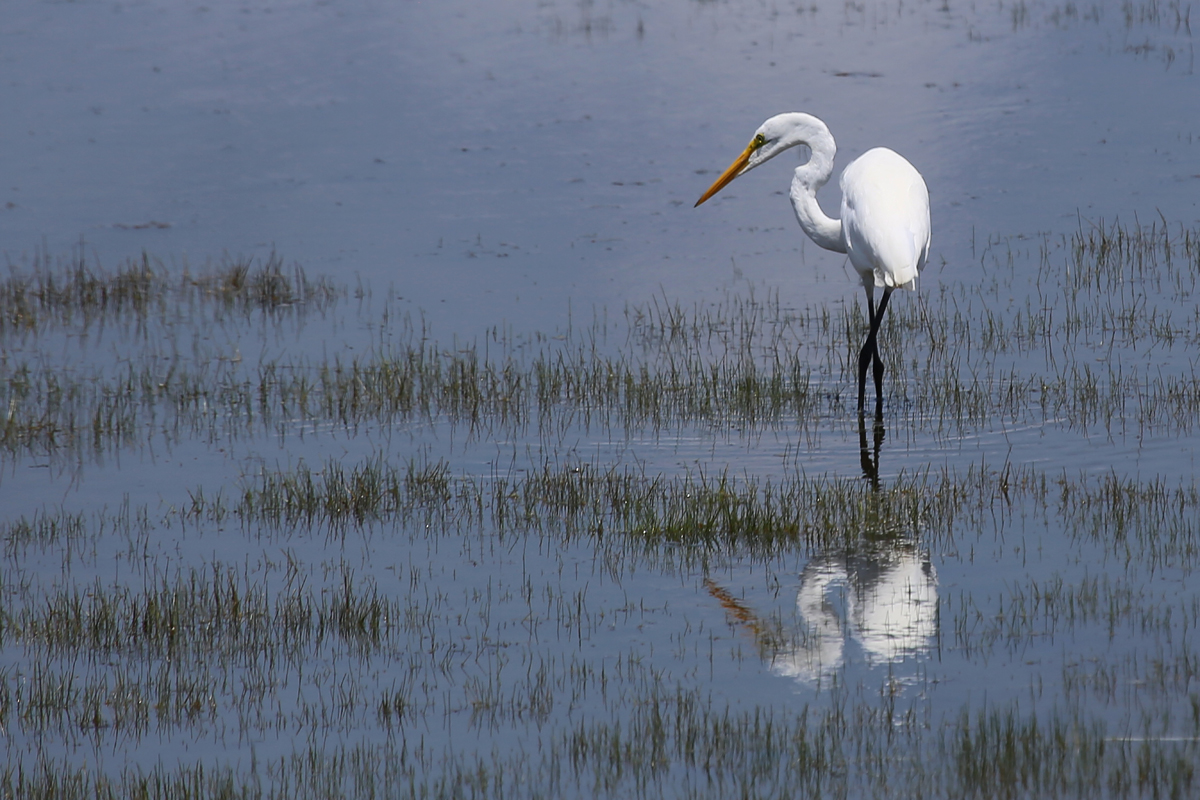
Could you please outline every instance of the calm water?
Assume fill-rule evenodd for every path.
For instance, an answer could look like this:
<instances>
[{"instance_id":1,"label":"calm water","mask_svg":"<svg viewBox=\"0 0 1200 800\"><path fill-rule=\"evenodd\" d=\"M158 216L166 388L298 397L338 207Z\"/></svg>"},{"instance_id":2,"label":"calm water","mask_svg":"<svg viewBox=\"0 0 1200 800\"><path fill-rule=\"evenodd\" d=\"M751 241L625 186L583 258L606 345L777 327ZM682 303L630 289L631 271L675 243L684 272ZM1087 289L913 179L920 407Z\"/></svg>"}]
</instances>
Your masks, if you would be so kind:
<instances>
[{"instance_id":1,"label":"calm water","mask_svg":"<svg viewBox=\"0 0 1200 800\"><path fill-rule=\"evenodd\" d=\"M161 652L52 646L12 623L0 651L0 708L9 765L60 762L102 775L206 765L284 785L290 756L404 747L419 783L472 758L518 761L601 719L634 728L641 702L611 700L588 675L605 669L617 695L692 692L734 711L903 707L935 743L960 717L992 709L1106 725L1110 742L1152 738L1196 765L1196 612L1195 421L1149 422L1135 399L1089 420L1032 402L1011 413L939 422L915 365L877 429L847 413L842 355L794 319L856 307L859 289L844 259L807 242L786 203L787 165L768 165L696 210L691 205L769 115L792 109L819 114L839 141L838 166L882 143L909 157L932 191L933 246L919 295L896 296L908 309L1012 321L1031 308L1055 320L1044 345L1003 348L952 332L946 345L962 379L994 388L1011 375L1045 386L1087 367L1101 379L1196 381L1194 264L1166 259L1099 289L1072 289L1070 236L1099 227L1164 225L1181 236L1200 224L1200 92L1189 4L616 2L34 3L7 4L0 36L0 151L5 152L0 245L16 274L72 257L107 270L147 252L172 276L273 253L343 291L329 306L223 315L195 300L135 324L127 316L0 337L0 367L10 422L21 408L14 381L24 367L103 388L145 364L165 384L172 369L255 386L267 364L314 370L425 341L437 352L511 353L517 361L594 342L597 353L663 368L674 352L638 334L639 313L677 305L694 317L754 300L766 309L752 341L756 362L770 370L772 346L808 354L821 409L814 418L590 421L565 414L544 424L468 426L448 413L341 421L282 411L246 422L213 397L209 416L157 405L120 441L9 447L0 466L0 522L7 538L2 586L8 619L26 619L64 593L85 597L234 576L248 596L335 598L346 582L424 623L385 632L382 643L319 642L295 660L230 655L178 669ZM717 547L708 557L629 539L626 552L577 519L507 527L490 516L433 523L412 517L343 526L182 512L202 496L234 504L267 473L341 462L348 471L379 456L386 464L444 463L453 480L499 498L498 477L517 482L547 466L675 479L726 474L746 483L816 478L927 490L941 470L991 474L976 508L863 533L871 547ZM185 676L202 685L193 713L125 701L120 689ZM85 516L80 537L23 543L15 525L63 513ZM1148 518L1074 500L1110 478L1138 487L1123 495ZM50 674L74 683L54 711L37 713L32 687ZM655 778L662 793L685 794L703 783L675 763ZM1052 489L1009 493L1004 469L1035 472ZM1184 499L1160 507L1136 499L1157 481ZM404 694L408 721L390 725L380 700ZM884 345L927 352L916 324ZM531 794L556 785L520 761ZM720 336L688 352L720 361ZM838 208L835 184L821 193L826 210Z\"/></svg>"}]
</instances>

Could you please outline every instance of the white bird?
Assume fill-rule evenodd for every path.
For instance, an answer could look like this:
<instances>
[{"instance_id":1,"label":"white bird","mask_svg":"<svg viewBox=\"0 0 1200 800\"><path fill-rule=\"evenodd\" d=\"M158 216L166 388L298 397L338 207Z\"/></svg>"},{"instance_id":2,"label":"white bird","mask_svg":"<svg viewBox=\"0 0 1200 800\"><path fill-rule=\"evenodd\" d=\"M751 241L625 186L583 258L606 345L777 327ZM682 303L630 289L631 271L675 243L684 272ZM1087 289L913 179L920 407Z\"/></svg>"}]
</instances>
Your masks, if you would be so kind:
<instances>
[{"instance_id":1,"label":"white bird","mask_svg":"<svg viewBox=\"0 0 1200 800\"><path fill-rule=\"evenodd\" d=\"M789 195L798 221L805 233L822 248L846 254L863 281L867 297L870 330L859 354L858 411L863 412L867 368L873 363L877 415L881 410L884 367L877 350L878 332L892 291L897 288L915 288L916 280L927 259L931 236L928 189L920 173L904 158L888 148L872 148L846 167L841 178L841 220L829 218L822 210L815 195L832 175L836 146L827 126L819 118L803 113L783 113L764 122L742 154L722 174L694 205L699 206L731 181L794 146L805 144L811 152L809 160L796 168ZM874 289L883 288L878 308L874 302Z\"/></svg>"}]
</instances>

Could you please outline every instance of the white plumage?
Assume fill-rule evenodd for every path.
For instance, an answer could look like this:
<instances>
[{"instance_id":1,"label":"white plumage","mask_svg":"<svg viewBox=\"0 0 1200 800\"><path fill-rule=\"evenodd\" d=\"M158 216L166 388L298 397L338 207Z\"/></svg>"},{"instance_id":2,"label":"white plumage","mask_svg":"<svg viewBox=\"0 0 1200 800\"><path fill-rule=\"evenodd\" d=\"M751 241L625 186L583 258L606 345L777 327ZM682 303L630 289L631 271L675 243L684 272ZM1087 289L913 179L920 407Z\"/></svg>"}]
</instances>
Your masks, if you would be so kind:
<instances>
[{"instance_id":1,"label":"white plumage","mask_svg":"<svg viewBox=\"0 0 1200 800\"><path fill-rule=\"evenodd\" d=\"M841 177L843 197L841 215L844 241L849 259L864 281L878 288L914 288L918 274L926 262L930 241L929 204L927 188L920 175L907 160L888 148L875 148L865 153L846 168Z\"/></svg>"},{"instance_id":2,"label":"white plumage","mask_svg":"<svg viewBox=\"0 0 1200 800\"><path fill-rule=\"evenodd\" d=\"M913 287L927 259L931 236L928 189L919 172L904 158L886 147L869 150L844 169L840 183L843 196L840 220L826 216L815 196L832 175L836 144L826 125L820 119L805 113L786 113L772 117L762 124L745 150L697 201L698 206L734 179L788 149L802 144L810 148L810 159L795 170L789 197L801 228L818 246L846 254L863 281L868 301L869 333L859 354L859 412L864 408L866 370L873 365L877 413L881 413L883 365L877 353L877 334L893 289ZM875 287L884 290L877 309L874 300Z\"/></svg>"}]
</instances>

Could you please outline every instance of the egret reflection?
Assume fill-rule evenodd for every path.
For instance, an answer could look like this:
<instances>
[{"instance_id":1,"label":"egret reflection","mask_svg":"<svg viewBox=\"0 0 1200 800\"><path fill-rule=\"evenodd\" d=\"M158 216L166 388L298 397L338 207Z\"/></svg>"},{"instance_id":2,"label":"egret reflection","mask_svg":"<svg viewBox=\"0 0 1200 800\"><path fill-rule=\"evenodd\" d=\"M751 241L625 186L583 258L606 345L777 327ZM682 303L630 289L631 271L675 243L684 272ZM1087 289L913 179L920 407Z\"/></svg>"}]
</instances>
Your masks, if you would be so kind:
<instances>
[{"instance_id":1,"label":"egret reflection","mask_svg":"<svg viewBox=\"0 0 1200 800\"><path fill-rule=\"evenodd\" d=\"M846 664L847 648L856 644L868 666L892 664L928 651L937 636L937 577L929 557L908 547L880 556L815 557L802 572L796 601L801 630L794 647L774 653L770 666L775 673L816 685Z\"/></svg>"},{"instance_id":2,"label":"egret reflection","mask_svg":"<svg viewBox=\"0 0 1200 800\"><path fill-rule=\"evenodd\" d=\"M813 558L802 571L796 602L799 623L793 635L763 621L753 609L710 580L705 585L732 616L754 634L762 655L773 673L818 687L858 654L869 667L888 665L928 652L936 641L938 630L937 574L929 558L914 547L902 545L888 552L865 555L826 555Z\"/></svg>"},{"instance_id":3,"label":"egret reflection","mask_svg":"<svg viewBox=\"0 0 1200 800\"><path fill-rule=\"evenodd\" d=\"M936 644L938 633L937 574L927 551L922 550L911 536L868 535L860 550L816 554L800 573L796 602L798 623L791 633L778 620L769 625L753 609L708 579L704 585L735 620L753 632L761 654L773 673L818 687L852 660L859 659L871 667L895 664L926 653ZM860 415L860 441L864 476L877 489L879 454L884 435L882 422L877 414L870 446L863 419Z\"/></svg>"}]
</instances>

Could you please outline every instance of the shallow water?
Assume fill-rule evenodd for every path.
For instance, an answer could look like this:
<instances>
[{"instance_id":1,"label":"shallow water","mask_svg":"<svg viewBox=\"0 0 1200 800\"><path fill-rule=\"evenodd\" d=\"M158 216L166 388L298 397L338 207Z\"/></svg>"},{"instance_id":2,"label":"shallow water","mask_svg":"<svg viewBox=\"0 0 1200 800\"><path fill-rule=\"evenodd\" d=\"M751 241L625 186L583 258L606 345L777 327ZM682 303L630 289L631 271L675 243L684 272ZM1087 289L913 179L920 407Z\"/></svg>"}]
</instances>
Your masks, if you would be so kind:
<instances>
[{"instance_id":1,"label":"shallow water","mask_svg":"<svg viewBox=\"0 0 1200 800\"><path fill-rule=\"evenodd\" d=\"M990 236L1073 230L1078 218L1195 219L1194 120L1180 111L1196 96L1191 31L1175 27L1175 6L1148 4L1158 19L1126 25L1121 6L877 4L843 8L699 2L648 9L632 3L509 3L473 8L452 3L324 5L17 4L4 33L9 79L1 102L26 122L3 133L12 166L0 232L11 259L45 244L52 254L66 253L79 239L107 265L145 250L173 261L277 250L313 272L396 292L444 331L468 336L501 321L543 331L563 325L569 298L576 313L646 301L661 291L690 303L727 284L779 288L790 303L831 302L853 295L840 261L797 236L787 203L768 195L787 188L785 168L760 170L698 211L690 206L765 117L784 109L806 109L826 118L841 148L840 164L882 142L909 156L931 186L935 227L932 279L971 279L977 260L970 247ZM825 207L836 208L836 187L830 186Z\"/></svg>"},{"instance_id":2,"label":"shallow water","mask_svg":"<svg viewBox=\"0 0 1200 800\"><path fill-rule=\"evenodd\" d=\"M1188 787L1198 760L1196 525L1196 316L1198 92L1187 4L911 4L532 2L486 4L11 3L0 35L2 64L0 147L10 156L0 232L11 275L67 274L69 261L105 274L146 252L157 275L200 275L273 253L338 289L336 299L240 306L205 291L166 291L146 308L105 306L0 328L6 437L0 474L4 542L0 713L11 786L16 766L100 782L204 770L293 796L415 786L435 794L725 796L735 788L770 797L782 788L877 796L991 796L1012 780L1044 796L1169 794ZM806 109L830 123L843 164L875 144L891 145L919 167L931 190L934 242L919 292L895 297L885 337L892 379L882 419L859 419L851 405L856 280L841 258L812 246L792 221L784 165L755 171L697 210L691 205L769 114ZM377 390L377 368L416 363L433 370ZM1025 751L986 739L994 720L1016 724ZM397 479L391 501L373 492L381 472ZM417 386L414 406L392 407L403 387Z\"/></svg>"}]
</instances>

